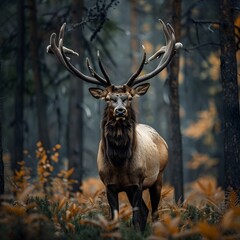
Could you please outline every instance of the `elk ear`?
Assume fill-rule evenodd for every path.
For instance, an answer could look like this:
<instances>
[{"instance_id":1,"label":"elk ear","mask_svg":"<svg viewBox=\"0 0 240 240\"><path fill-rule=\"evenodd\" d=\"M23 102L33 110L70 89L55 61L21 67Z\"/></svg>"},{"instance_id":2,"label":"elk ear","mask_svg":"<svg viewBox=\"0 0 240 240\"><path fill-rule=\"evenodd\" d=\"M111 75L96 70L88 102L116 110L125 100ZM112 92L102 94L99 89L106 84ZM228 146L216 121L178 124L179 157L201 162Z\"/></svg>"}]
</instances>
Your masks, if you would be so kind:
<instances>
[{"instance_id":1,"label":"elk ear","mask_svg":"<svg viewBox=\"0 0 240 240\"><path fill-rule=\"evenodd\" d=\"M146 83L139 85L133 89L132 88L133 93L133 97L134 95L136 96L140 96L145 94L148 90L150 86L150 85L149 83Z\"/></svg>"},{"instance_id":2,"label":"elk ear","mask_svg":"<svg viewBox=\"0 0 240 240\"><path fill-rule=\"evenodd\" d=\"M105 89L97 88L89 88L89 91L92 96L97 99L104 99L107 94L107 91Z\"/></svg>"}]
</instances>

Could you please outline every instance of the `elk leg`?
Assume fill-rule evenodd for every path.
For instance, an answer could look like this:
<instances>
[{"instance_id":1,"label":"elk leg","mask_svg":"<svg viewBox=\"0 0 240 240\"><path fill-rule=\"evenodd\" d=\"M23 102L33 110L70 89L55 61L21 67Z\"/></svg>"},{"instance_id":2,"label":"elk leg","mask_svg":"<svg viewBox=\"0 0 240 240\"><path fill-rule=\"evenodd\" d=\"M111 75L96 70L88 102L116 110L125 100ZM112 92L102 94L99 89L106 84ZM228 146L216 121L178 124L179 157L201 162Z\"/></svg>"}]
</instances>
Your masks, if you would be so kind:
<instances>
[{"instance_id":1,"label":"elk leg","mask_svg":"<svg viewBox=\"0 0 240 240\"><path fill-rule=\"evenodd\" d=\"M142 198L142 189L137 185L130 185L132 186L128 186L126 192L130 203L133 208L133 224L135 229L141 230L141 232L144 232L147 220L148 213L148 209L145 203Z\"/></svg>"},{"instance_id":2,"label":"elk leg","mask_svg":"<svg viewBox=\"0 0 240 240\"><path fill-rule=\"evenodd\" d=\"M162 182L162 174L161 172L158 176L157 180L149 189L151 203L152 209L152 220L154 221L158 220L159 215L158 214L158 207L160 200L161 196Z\"/></svg>"},{"instance_id":3,"label":"elk leg","mask_svg":"<svg viewBox=\"0 0 240 240\"><path fill-rule=\"evenodd\" d=\"M109 184L111 185L107 185L107 189L106 190L108 202L110 206L111 212L111 216L113 220L114 217L114 210L120 211L119 210L118 193L118 192L114 184Z\"/></svg>"}]
</instances>

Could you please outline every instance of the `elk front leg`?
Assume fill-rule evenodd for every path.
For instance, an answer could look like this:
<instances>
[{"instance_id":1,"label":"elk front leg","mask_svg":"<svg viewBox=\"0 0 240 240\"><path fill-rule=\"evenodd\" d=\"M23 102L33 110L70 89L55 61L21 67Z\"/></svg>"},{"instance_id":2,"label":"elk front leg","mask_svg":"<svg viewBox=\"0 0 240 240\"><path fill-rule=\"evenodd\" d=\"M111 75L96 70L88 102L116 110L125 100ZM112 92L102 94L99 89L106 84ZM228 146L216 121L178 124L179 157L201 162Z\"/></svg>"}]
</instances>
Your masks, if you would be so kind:
<instances>
[{"instance_id":1,"label":"elk front leg","mask_svg":"<svg viewBox=\"0 0 240 240\"><path fill-rule=\"evenodd\" d=\"M110 206L112 220L114 217L114 210L120 211L119 210L118 193L118 192L114 184L110 185L107 185L107 189L106 190L108 202Z\"/></svg>"},{"instance_id":2,"label":"elk front leg","mask_svg":"<svg viewBox=\"0 0 240 240\"><path fill-rule=\"evenodd\" d=\"M133 224L135 229L140 230L142 231L140 232L144 232L147 220L149 210L148 209L145 203L142 198L142 188L137 185L131 185L133 186L128 186L126 192L131 205L132 205L133 209Z\"/></svg>"}]
</instances>

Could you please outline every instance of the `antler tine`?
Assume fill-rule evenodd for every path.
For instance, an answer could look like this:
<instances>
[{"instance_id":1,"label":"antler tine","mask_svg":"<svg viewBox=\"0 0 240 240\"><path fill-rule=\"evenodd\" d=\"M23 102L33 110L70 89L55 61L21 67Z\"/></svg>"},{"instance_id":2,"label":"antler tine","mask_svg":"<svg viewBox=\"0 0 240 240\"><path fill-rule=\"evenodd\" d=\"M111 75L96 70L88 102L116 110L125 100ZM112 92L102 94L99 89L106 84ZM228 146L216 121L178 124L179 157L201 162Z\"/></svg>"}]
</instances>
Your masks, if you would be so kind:
<instances>
[{"instance_id":1,"label":"antler tine","mask_svg":"<svg viewBox=\"0 0 240 240\"><path fill-rule=\"evenodd\" d=\"M58 42L59 44L60 40L64 38L65 31L66 25L66 23L64 23L61 27L59 33ZM64 53L67 54L71 54L77 56L79 56L79 54L71 49L67 48L63 46ZM70 61L70 58L69 59Z\"/></svg>"},{"instance_id":2,"label":"antler tine","mask_svg":"<svg viewBox=\"0 0 240 240\"><path fill-rule=\"evenodd\" d=\"M63 23L63 24L60 29L59 32L58 41L59 43L61 38L62 40L64 37L66 25L66 23Z\"/></svg>"},{"instance_id":3,"label":"antler tine","mask_svg":"<svg viewBox=\"0 0 240 240\"><path fill-rule=\"evenodd\" d=\"M63 57L64 61L64 63L63 63L66 68L67 65L67 69L70 69L70 72L74 74L77 77L87 82L91 83L105 87L107 86L106 82L103 83L103 82L97 80L96 78L90 77L84 74L77 69L69 60L64 53L62 43L62 38L60 41L60 47L61 53Z\"/></svg>"},{"instance_id":4,"label":"antler tine","mask_svg":"<svg viewBox=\"0 0 240 240\"><path fill-rule=\"evenodd\" d=\"M88 58L86 58L86 60L87 66L91 75L98 80L104 84L106 84L107 83L105 79L100 76L92 67L90 64L90 62Z\"/></svg>"},{"instance_id":5,"label":"antler tine","mask_svg":"<svg viewBox=\"0 0 240 240\"><path fill-rule=\"evenodd\" d=\"M73 74L75 73L73 72L72 71L65 63L64 59L62 55L59 47L57 47L56 42L56 34L54 33L52 33L50 37L50 46L48 46L47 50L51 50L53 54L55 54L60 62L66 67L68 71L69 71Z\"/></svg>"},{"instance_id":6,"label":"antler tine","mask_svg":"<svg viewBox=\"0 0 240 240\"><path fill-rule=\"evenodd\" d=\"M97 51L98 63L100 68L108 84L111 85L110 79L107 73L102 64L100 55L100 51L99 50Z\"/></svg>"},{"instance_id":7,"label":"antler tine","mask_svg":"<svg viewBox=\"0 0 240 240\"><path fill-rule=\"evenodd\" d=\"M46 53L54 54L54 52L57 53L54 51L59 51L59 49L56 44L56 34L54 33L52 33L50 37L50 45L48 45L46 51L48 52ZM64 53L69 54L76 55L74 56L79 56L79 54L71 49L67 48L63 46L64 52ZM64 29L66 24L64 23L61 28L60 31L58 39L58 44L59 46L59 42L61 38L63 38L64 33Z\"/></svg>"},{"instance_id":8,"label":"antler tine","mask_svg":"<svg viewBox=\"0 0 240 240\"><path fill-rule=\"evenodd\" d=\"M131 80L131 85L129 86L133 86L150 79L159 73L168 65L175 54L177 49L181 48L182 44L178 42L176 43L174 31L172 27L168 22L167 26L161 19L159 19L160 23L162 26L162 28L166 43L166 46L161 47L158 51L147 60L146 64L155 59L162 57L157 67L153 71L142 76L138 76L134 79Z\"/></svg>"},{"instance_id":9,"label":"antler tine","mask_svg":"<svg viewBox=\"0 0 240 240\"><path fill-rule=\"evenodd\" d=\"M58 40L59 38L58 45L57 47L56 40L56 33L52 33L50 37L50 44L47 48L47 52L55 54L59 61L64 65L67 70L77 77L87 82L105 87L109 86L111 85L109 79L108 81L104 79L100 76L91 68L90 63L88 67L90 71L90 73L94 76L92 77L88 76L84 74L80 71L70 62L70 58L66 57L66 53L76 55L78 56L78 53L74 52L74 51L63 46L64 33L66 25L66 23L64 23L61 28L60 30Z\"/></svg>"},{"instance_id":10,"label":"antler tine","mask_svg":"<svg viewBox=\"0 0 240 240\"><path fill-rule=\"evenodd\" d=\"M170 24L168 22L166 27L166 25L160 18L159 21L161 23L163 31L164 38L166 43L168 43L171 39L171 34L169 34L169 30L168 28L170 27L172 32L174 33L174 31ZM161 50L159 50L154 54L150 57L148 59L146 63L148 64L151 61L157 58L160 58L166 51L166 46L164 46L159 49Z\"/></svg>"},{"instance_id":11,"label":"antler tine","mask_svg":"<svg viewBox=\"0 0 240 240\"><path fill-rule=\"evenodd\" d=\"M131 86L135 79L138 77L142 70L144 66L146 58L146 54L144 45L142 45L143 53L143 55L141 63L138 69L129 79L126 84L126 85Z\"/></svg>"}]
</instances>

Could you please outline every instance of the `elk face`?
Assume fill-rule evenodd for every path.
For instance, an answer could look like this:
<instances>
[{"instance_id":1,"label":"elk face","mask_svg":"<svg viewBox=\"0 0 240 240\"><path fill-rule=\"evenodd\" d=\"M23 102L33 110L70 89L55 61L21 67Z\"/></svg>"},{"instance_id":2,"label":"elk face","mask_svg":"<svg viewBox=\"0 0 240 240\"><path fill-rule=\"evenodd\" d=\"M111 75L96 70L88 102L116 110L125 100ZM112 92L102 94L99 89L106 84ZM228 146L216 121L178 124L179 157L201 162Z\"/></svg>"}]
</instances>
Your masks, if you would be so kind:
<instances>
[{"instance_id":1,"label":"elk face","mask_svg":"<svg viewBox=\"0 0 240 240\"><path fill-rule=\"evenodd\" d=\"M113 85L104 89L100 88L89 88L89 91L94 98L106 100L107 106L111 116L117 120L124 120L128 117L129 109L131 106L132 99L137 96L144 95L148 90L150 85L149 83L145 83L133 88L132 88L126 85L118 86Z\"/></svg>"}]
</instances>

